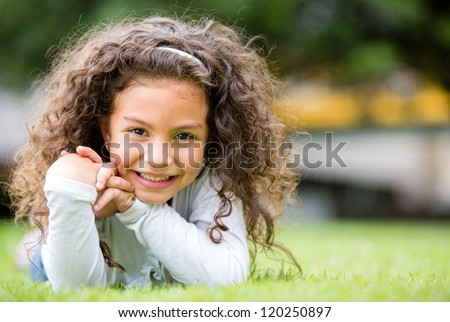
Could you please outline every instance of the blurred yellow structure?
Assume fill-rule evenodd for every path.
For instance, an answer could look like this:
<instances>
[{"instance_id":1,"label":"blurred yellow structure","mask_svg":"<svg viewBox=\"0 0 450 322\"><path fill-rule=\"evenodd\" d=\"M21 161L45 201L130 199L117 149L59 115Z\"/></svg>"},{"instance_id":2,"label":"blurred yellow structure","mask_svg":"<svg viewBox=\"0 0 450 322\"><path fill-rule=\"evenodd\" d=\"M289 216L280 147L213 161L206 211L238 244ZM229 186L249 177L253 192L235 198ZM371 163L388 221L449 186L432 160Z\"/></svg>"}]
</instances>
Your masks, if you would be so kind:
<instances>
[{"instance_id":1,"label":"blurred yellow structure","mask_svg":"<svg viewBox=\"0 0 450 322\"><path fill-rule=\"evenodd\" d=\"M443 88L434 84L430 84L421 87L412 93L402 94L381 87L374 89L353 90L345 89L337 89L321 86L307 86L303 89L300 85L297 90L291 90L288 95L289 103L277 105L274 109L275 113L286 122L289 127L311 130L319 130L324 129L331 130L367 127L411 127L434 126L445 126L450 125L450 93Z\"/></svg>"},{"instance_id":2,"label":"blurred yellow structure","mask_svg":"<svg viewBox=\"0 0 450 322\"><path fill-rule=\"evenodd\" d=\"M301 173L303 182L299 190L302 202L299 218L396 218L450 218L450 167L450 93L441 86L419 81L410 81L406 78L396 78L378 85L368 85L349 88L328 86L320 82L307 82L290 86L285 93L287 101L275 106L274 111L291 129L294 152L301 155L302 162L296 169ZM339 156L340 162L330 160L334 156ZM309 143L308 149L302 149Z\"/></svg>"}]
</instances>

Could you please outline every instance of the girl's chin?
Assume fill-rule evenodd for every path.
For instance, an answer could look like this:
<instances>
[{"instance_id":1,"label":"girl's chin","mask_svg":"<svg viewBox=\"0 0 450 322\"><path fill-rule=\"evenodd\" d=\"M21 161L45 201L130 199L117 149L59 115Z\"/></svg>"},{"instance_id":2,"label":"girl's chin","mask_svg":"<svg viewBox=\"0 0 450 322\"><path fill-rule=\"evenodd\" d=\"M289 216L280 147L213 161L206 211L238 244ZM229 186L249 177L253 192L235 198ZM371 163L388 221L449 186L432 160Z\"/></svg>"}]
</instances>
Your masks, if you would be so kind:
<instances>
[{"instance_id":1,"label":"girl's chin","mask_svg":"<svg viewBox=\"0 0 450 322\"><path fill-rule=\"evenodd\" d=\"M135 191L136 198L140 200L145 203L154 204L162 204L167 202L172 199L173 196L172 195L162 196L143 194L138 193L140 192Z\"/></svg>"}]
</instances>

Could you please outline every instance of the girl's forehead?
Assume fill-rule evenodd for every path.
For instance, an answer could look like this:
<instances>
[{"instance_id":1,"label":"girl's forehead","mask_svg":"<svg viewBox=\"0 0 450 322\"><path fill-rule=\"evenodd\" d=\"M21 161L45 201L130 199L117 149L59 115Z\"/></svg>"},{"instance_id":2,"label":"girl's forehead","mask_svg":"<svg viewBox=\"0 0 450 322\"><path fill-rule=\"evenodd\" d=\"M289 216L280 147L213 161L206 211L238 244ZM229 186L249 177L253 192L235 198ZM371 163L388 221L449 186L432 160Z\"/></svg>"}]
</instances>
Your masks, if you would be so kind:
<instances>
[{"instance_id":1,"label":"girl's forehead","mask_svg":"<svg viewBox=\"0 0 450 322\"><path fill-rule=\"evenodd\" d=\"M182 79L164 77L141 76L131 80L128 88L131 88L135 86L143 86L148 87L163 88L169 86L176 89L179 94L185 96L192 95L198 97L198 96L206 98L206 94L202 87L198 84L191 80L187 78L180 78Z\"/></svg>"},{"instance_id":2,"label":"girl's forehead","mask_svg":"<svg viewBox=\"0 0 450 322\"><path fill-rule=\"evenodd\" d=\"M200 102L208 106L209 101L206 93L204 89L193 81L186 78L178 79L166 77L140 76L139 77L133 78L124 89L116 94L114 100L114 104L117 108L117 104L121 97L131 95L140 87L150 88L156 90L163 90L169 88L173 94L185 100Z\"/></svg>"},{"instance_id":3,"label":"girl's forehead","mask_svg":"<svg viewBox=\"0 0 450 322\"><path fill-rule=\"evenodd\" d=\"M128 87L116 96L114 102L115 107L113 114L119 116L126 114L140 115L140 117L147 117L152 119L163 118L170 119L173 121L183 119L183 118L205 122L209 108L208 100L202 88L190 80L182 79L150 78L139 78L130 83Z\"/></svg>"}]
</instances>

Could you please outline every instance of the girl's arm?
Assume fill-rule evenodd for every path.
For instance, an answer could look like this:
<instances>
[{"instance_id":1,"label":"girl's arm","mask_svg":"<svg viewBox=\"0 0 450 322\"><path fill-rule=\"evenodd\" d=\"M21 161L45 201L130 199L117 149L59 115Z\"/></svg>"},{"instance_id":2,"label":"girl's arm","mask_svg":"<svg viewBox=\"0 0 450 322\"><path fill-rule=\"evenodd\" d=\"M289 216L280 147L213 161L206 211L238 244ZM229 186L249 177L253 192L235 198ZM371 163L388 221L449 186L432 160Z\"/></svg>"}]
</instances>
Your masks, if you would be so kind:
<instances>
[{"instance_id":1,"label":"girl's arm","mask_svg":"<svg viewBox=\"0 0 450 322\"><path fill-rule=\"evenodd\" d=\"M95 222L95 215L117 212L117 207L126 210L131 206L130 197L135 195L129 191L133 189L120 178L112 176L105 182L105 190L100 192L100 198L95 187L101 165L88 158L73 154L65 154L48 169L44 188L49 210L49 223L46 243L43 247L42 254L46 273L54 289L74 288L84 285L105 287L107 283L106 278L106 272L109 268L105 263L99 244L99 238ZM94 204L100 207L94 212L92 207Z\"/></svg>"},{"instance_id":2,"label":"girl's arm","mask_svg":"<svg viewBox=\"0 0 450 322\"><path fill-rule=\"evenodd\" d=\"M42 250L42 258L47 276L54 290L58 291L67 288L77 288L83 285L106 287L106 266L99 245L99 236L95 224L95 218L91 208L96 198L96 189L92 186L59 176L47 175L44 189L49 210L49 221L47 238Z\"/></svg>"},{"instance_id":3,"label":"girl's arm","mask_svg":"<svg viewBox=\"0 0 450 322\"><path fill-rule=\"evenodd\" d=\"M106 286L106 266L99 245L99 238L95 223L95 219L92 208L98 194L94 187L98 170L100 166L86 158L71 153L59 159L48 169L44 189L47 200L47 204L49 211L49 221L47 238L42 250L43 261L47 276L54 290L60 290L66 288L76 288L82 285Z\"/></svg>"},{"instance_id":4,"label":"girl's arm","mask_svg":"<svg viewBox=\"0 0 450 322\"><path fill-rule=\"evenodd\" d=\"M216 193L207 183L207 179L197 184L200 188L192 204L192 209L188 221L182 217L171 207L166 204L148 205L137 200L133 206L127 212L115 215L121 222L134 231L140 243L151 251L154 256L158 258L171 274L174 279L183 283L199 283L212 285L238 283L246 280L249 266L249 255L246 240L246 231L240 202L233 202L233 213L222 221L230 229L226 232L222 232L223 236L222 242L218 244L211 241L207 234L207 229L213 224L213 217L219 206L219 199Z\"/></svg>"}]
</instances>

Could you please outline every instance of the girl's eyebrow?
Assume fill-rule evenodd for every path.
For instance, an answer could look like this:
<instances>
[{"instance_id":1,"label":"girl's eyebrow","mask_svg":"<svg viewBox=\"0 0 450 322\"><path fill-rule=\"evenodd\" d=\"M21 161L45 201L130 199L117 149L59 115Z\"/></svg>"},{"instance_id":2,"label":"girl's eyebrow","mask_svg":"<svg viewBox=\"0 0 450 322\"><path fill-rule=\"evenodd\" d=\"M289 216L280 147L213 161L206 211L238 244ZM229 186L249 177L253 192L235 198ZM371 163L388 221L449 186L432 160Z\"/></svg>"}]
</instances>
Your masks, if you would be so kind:
<instances>
[{"instance_id":1,"label":"girl's eyebrow","mask_svg":"<svg viewBox=\"0 0 450 322\"><path fill-rule=\"evenodd\" d=\"M193 123L181 125L173 129L174 130L176 131L181 130L196 130L194 129L202 130L203 128L202 124L197 122L193 122ZM148 128L149 128L153 127L148 123L138 118L136 118L132 116L124 116L123 118L128 121L133 122L135 122L143 125Z\"/></svg>"}]
</instances>

